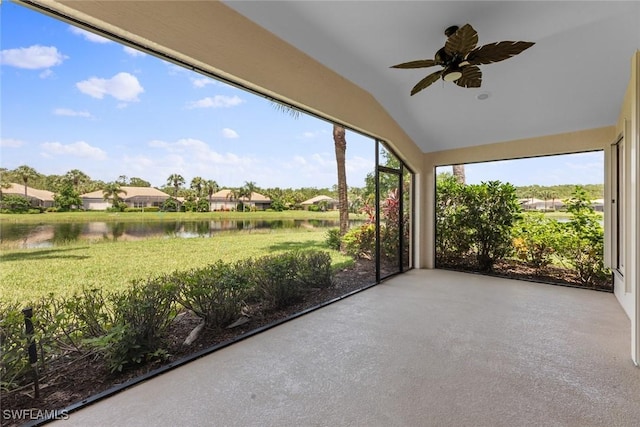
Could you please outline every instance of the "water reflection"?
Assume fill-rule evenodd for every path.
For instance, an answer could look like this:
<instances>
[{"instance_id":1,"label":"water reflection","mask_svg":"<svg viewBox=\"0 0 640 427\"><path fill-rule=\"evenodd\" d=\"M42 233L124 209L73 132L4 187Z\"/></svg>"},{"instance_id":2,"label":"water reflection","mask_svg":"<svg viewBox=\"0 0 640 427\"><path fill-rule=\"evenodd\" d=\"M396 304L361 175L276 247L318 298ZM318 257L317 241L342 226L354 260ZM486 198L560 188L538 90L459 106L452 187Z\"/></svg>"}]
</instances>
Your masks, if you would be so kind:
<instances>
[{"instance_id":1,"label":"water reflection","mask_svg":"<svg viewBox=\"0 0 640 427\"><path fill-rule=\"evenodd\" d=\"M312 229L336 227L340 226L337 220L211 220L207 221L118 222L91 222L69 223L31 224L12 224L0 223L0 244L13 247L27 248L51 247L71 242L86 240L99 240L130 241L161 237L192 238L212 237L221 232L249 230L299 228ZM351 225L357 225L362 221L351 221Z\"/></svg>"}]
</instances>

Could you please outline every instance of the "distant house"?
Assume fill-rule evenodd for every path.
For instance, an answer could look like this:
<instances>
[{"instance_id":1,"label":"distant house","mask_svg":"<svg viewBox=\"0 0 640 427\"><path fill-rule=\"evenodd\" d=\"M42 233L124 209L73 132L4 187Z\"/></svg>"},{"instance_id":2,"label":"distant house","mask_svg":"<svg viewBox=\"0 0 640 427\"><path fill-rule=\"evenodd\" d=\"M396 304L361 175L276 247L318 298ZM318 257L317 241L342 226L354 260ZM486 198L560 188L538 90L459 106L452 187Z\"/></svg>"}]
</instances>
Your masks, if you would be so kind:
<instances>
[{"instance_id":1,"label":"distant house","mask_svg":"<svg viewBox=\"0 0 640 427\"><path fill-rule=\"evenodd\" d=\"M597 199L591 201L591 205L595 211L600 212L604 212L604 199Z\"/></svg>"},{"instance_id":2,"label":"distant house","mask_svg":"<svg viewBox=\"0 0 640 427\"><path fill-rule=\"evenodd\" d=\"M27 186L27 196L32 206L45 208L54 206L54 201L53 197L55 193L45 190L35 189ZM23 184L11 183L11 187L2 189L2 195L15 195L25 197L25 187Z\"/></svg>"},{"instance_id":3,"label":"distant house","mask_svg":"<svg viewBox=\"0 0 640 427\"><path fill-rule=\"evenodd\" d=\"M519 201L523 210L536 210L540 211L549 210L557 210L563 208L564 204L561 200L557 199L549 199L545 200L534 198L526 198L524 199L519 199Z\"/></svg>"},{"instance_id":4,"label":"distant house","mask_svg":"<svg viewBox=\"0 0 640 427\"><path fill-rule=\"evenodd\" d=\"M149 187L136 187L122 186L123 193L120 193L120 199L130 207L136 208L155 207L161 207L165 200L171 197L169 195L155 188ZM80 196L83 202L83 208L86 210L105 210L112 206L112 199L105 200L102 189L94 192L87 193Z\"/></svg>"},{"instance_id":5,"label":"distant house","mask_svg":"<svg viewBox=\"0 0 640 427\"><path fill-rule=\"evenodd\" d=\"M224 189L212 194L210 201L210 211L227 211L236 210L239 203L243 203L245 206L259 210L264 210L269 208L271 204L271 199L257 192L252 192L251 198L249 199L245 197L236 199L236 198L231 197L231 189Z\"/></svg>"},{"instance_id":6,"label":"distant house","mask_svg":"<svg viewBox=\"0 0 640 427\"><path fill-rule=\"evenodd\" d=\"M301 205L304 208L308 210L310 206L314 205L319 206L324 206L328 210L334 210L338 209L338 202L337 200L325 195L320 195L302 202Z\"/></svg>"}]
</instances>

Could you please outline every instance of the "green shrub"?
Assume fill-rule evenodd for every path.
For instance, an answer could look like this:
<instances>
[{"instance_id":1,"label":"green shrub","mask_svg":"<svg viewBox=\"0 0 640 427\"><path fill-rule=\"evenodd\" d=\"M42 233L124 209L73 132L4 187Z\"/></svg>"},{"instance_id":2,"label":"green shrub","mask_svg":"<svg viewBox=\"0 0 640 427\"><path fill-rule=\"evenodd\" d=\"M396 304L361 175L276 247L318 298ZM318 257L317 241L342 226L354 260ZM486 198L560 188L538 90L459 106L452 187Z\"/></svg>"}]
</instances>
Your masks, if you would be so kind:
<instances>
[{"instance_id":1,"label":"green shrub","mask_svg":"<svg viewBox=\"0 0 640 427\"><path fill-rule=\"evenodd\" d=\"M321 210L319 206L314 204L308 206L308 211L313 212L319 212Z\"/></svg>"},{"instance_id":2,"label":"green shrub","mask_svg":"<svg viewBox=\"0 0 640 427\"><path fill-rule=\"evenodd\" d=\"M477 264L480 271L491 271L495 262L509 255L512 249L511 234L512 225L519 217L520 207L516 198L515 187L508 183L502 183L498 181L491 181L477 185L465 185L463 195L463 201L466 206L466 213L462 222L469 231L475 252Z\"/></svg>"},{"instance_id":3,"label":"green shrub","mask_svg":"<svg viewBox=\"0 0 640 427\"><path fill-rule=\"evenodd\" d=\"M10 390L16 387L20 384L22 378L26 376L31 370L26 352L29 341L26 335L25 330L24 316L20 307L15 303L8 303L0 301L0 389L5 390Z\"/></svg>"},{"instance_id":4,"label":"green shrub","mask_svg":"<svg viewBox=\"0 0 640 427\"><path fill-rule=\"evenodd\" d=\"M340 250L341 241L340 234L340 228L331 228L326 231L325 242L330 249L336 250Z\"/></svg>"},{"instance_id":5,"label":"green shrub","mask_svg":"<svg viewBox=\"0 0 640 427\"><path fill-rule=\"evenodd\" d=\"M167 330L175 314L174 304L176 297L176 287L167 279L169 275L142 281L134 281L130 288L120 293L111 294L108 303L112 305L114 312L114 324L105 335L92 339L91 343L97 347L106 357L107 364L111 372L119 371L158 358L162 358L167 356L163 341Z\"/></svg>"},{"instance_id":6,"label":"green shrub","mask_svg":"<svg viewBox=\"0 0 640 427\"><path fill-rule=\"evenodd\" d=\"M342 241L344 244L344 249L347 254L356 258L372 259L375 253L375 224L371 223L368 223L351 229L343 236Z\"/></svg>"},{"instance_id":7,"label":"green shrub","mask_svg":"<svg viewBox=\"0 0 640 427\"><path fill-rule=\"evenodd\" d=\"M467 208L463 200L464 186L451 174L438 175L436 186L435 224L436 232L436 262L445 264L463 258L468 255L472 247L471 232L466 223Z\"/></svg>"},{"instance_id":8,"label":"green shrub","mask_svg":"<svg viewBox=\"0 0 640 427\"><path fill-rule=\"evenodd\" d=\"M586 286L595 287L606 280L610 272L604 267L604 231L599 222L600 218L591 206L585 190L578 185L575 190L572 198L565 201L566 208L572 215L571 221L564 224L564 231L561 241L560 253L575 269L581 283Z\"/></svg>"},{"instance_id":9,"label":"green shrub","mask_svg":"<svg viewBox=\"0 0 640 427\"><path fill-rule=\"evenodd\" d=\"M0 207L10 213L27 213L31 209L31 205L30 201L26 198L22 196L10 194L8 195L3 195L0 201Z\"/></svg>"},{"instance_id":10,"label":"green shrub","mask_svg":"<svg viewBox=\"0 0 640 427\"><path fill-rule=\"evenodd\" d=\"M330 255L326 252L310 250L312 251L297 252L295 255L298 259L297 264L297 279L305 288L327 288L331 286L333 282L332 278L331 261Z\"/></svg>"},{"instance_id":11,"label":"green shrub","mask_svg":"<svg viewBox=\"0 0 640 427\"><path fill-rule=\"evenodd\" d=\"M156 206L151 206L147 207L144 207L143 210L145 212L158 212L160 211L160 207Z\"/></svg>"},{"instance_id":12,"label":"green shrub","mask_svg":"<svg viewBox=\"0 0 640 427\"><path fill-rule=\"evenodd\" d=\"M175 273L173 277L180 289L178 300L184 307L192 311L198 316L202 318L207 326L218 329L223 327L238 318L241 312L243 302L249 293L248 279L246 273L241 269L242 265L226 263L219 261L214 264L204 268L191 270L186 272Z\"/></svg>"},{"instance_id":13,"label":"green shrub","mask_svg":"<svg viewBox=\"0 0 640 427\"><path fill-rule=\"evenodd\" d=\"M128 207L124 209L124 212L143 212L143 208L140 208Z\"/></svg>"},{"instance_id":14,"label":"green shrub","mask_svg":"<svg viewBox=\"0 0 640 427\"><path fill-rule=\"evenodd\" d=\"M532 212L524 215L514 226L512 230L512 242L515 254L518 258L535 268L541 268L550 264L553 255L557 253L560 246L562 230L558 220L547 218L542 213Z\"/></svg>"},{"instance_id":15,"label":"green shrub","mask_svg":"<svg viewBox=\"0 0 640 427\"><path fill-rule=\"evenodd\" d=\"M332 282L331 259L327 253L319 251L306 251L298 252L294 251L285 253L246 260L240 263L237 267L245 272L248 278L254 286L254 297L263 301L268 309L280 309L297 302L301 300L310 288L325 288L331 286Z\"/></svg>"}]
</instances>

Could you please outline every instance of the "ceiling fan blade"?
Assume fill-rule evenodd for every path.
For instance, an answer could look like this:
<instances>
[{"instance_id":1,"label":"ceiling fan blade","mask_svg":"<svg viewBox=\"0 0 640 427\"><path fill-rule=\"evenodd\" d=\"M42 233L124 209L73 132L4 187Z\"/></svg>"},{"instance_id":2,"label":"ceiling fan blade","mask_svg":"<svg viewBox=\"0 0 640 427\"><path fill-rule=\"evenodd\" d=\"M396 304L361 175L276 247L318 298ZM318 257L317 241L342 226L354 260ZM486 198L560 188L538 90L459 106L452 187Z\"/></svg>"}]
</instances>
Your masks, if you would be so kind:
<instances>
[{"instance_id":1,"label":"ceiling fan blade","mask_svg":"<svg viewBox=\"0 0 640 427\"><path fill-rule=\"evenodd\" d=\"M516 41L503 41L501 42L493 43L482 46L471 51L467 56L466 61L473 65L488 64L508 59L522 52L535 44L532 42Z\"/></svg>"},{"instance_id":2,"label":"ceiling fan blade","mask_svg":"<svg viewBox=\"0 0 640 427\"><path fill-rule=\"evenodd\" d=\"M440 78L443 70L439 70L429 75L423 79L415 85L411 92L411 96L412 96L424 89L432 84Z\"/></svg>"},{"instance_id":3,"label":"ceiling fan blade","mask_svg":"<svg viewBox=\"0 0 640 427\"><path fill-rule=\"evenodd\" d=\"M459 86L467 88L477 88L481 86L482 78L482 73L479 67L473 65L469 65L461 68L462 76L454 82Z\"/></svg>"},{"instance_id":4,"label":"ceiling fan blade","mask_svg":"<svg viewBox=\"0 0 640 427\"><path fill-rule=\"evenodd\" d=\"M457 55L463 57L473 50L476 46L478 42L478 35L475 29L470 24L466 24L460 28L452 35L446 41L444 48L447 54L452 56Z\"/></svg>"},{"instance_id":5,"label":"ceiling fan blade","mask_svg":"<svg viewBox=\"0 0 640 427\"><path fill-rule=\"evenodd\" d=\"M410 69L417 68L424 68L439 65L439 63L434 60L428 59L420 60L412 61L391 66L390 68Z\"/></svg>"}]
</instances>

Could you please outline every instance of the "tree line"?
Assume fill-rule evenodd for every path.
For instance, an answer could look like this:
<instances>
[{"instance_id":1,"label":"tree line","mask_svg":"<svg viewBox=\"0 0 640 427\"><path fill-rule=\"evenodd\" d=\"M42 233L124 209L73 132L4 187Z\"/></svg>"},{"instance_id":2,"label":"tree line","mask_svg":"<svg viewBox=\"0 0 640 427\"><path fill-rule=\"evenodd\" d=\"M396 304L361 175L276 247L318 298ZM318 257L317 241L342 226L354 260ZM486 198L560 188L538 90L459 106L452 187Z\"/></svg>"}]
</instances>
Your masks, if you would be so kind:
<instances>
[{"instance_id":1,"label":"tree line","mask_svg":"<svg viewBox=\"0 0 640 427\"><path fill-rule=\"evenodd\" d=\"M152 187L150 182L139 177L118 176L114 181L106 182L94 179L79 169L73 169L61 175L46 175L27 165L23 165L11 170L0 167L0 191L7 188L13 183L21 184L29 187L53 192L64 206L81 205L79 195L101 190L106 199L112 200L115 206L127 192L121 187ZM215 180L196 176L188 182L182 175L175 173L169 175L163 186L154 187L168 194L174 198L183 198L187 203L210 202L212 195L222 189L229 189L229 199L233 201L250 201L255 193L259 193L271 199L271 206L275 211L299 207L300 203L319 195L324 195L337 199L338 195L337 184L330 188L305 187L297 188L261 187L249 180L240 187L222 186ZM348 187L349 204L352 212L358 212L364 201L366 188Z\"/></svg>"}]
</instances>

